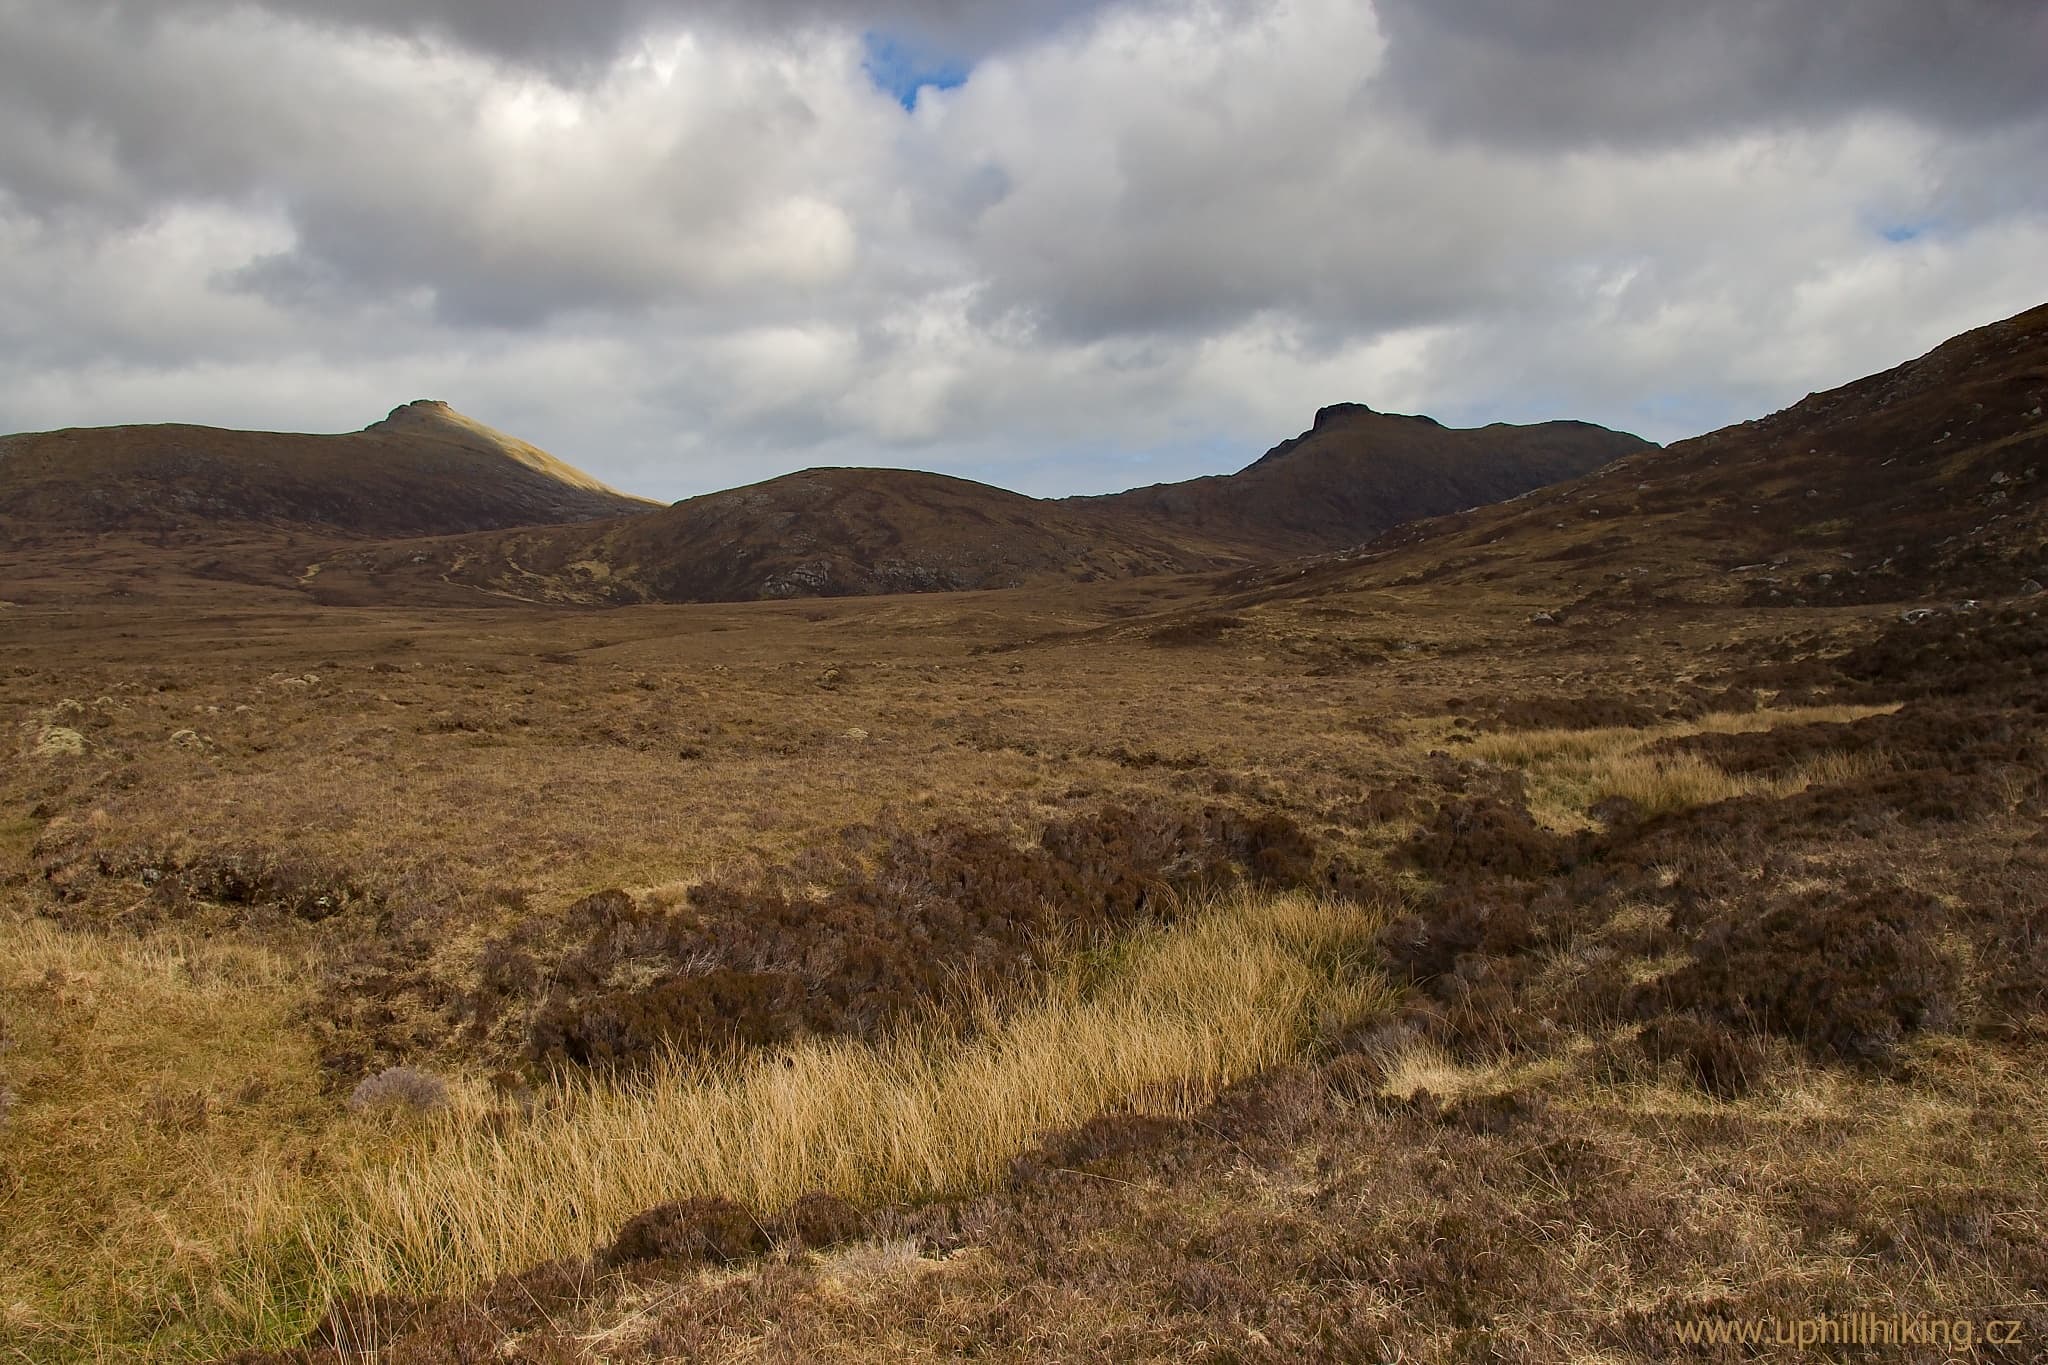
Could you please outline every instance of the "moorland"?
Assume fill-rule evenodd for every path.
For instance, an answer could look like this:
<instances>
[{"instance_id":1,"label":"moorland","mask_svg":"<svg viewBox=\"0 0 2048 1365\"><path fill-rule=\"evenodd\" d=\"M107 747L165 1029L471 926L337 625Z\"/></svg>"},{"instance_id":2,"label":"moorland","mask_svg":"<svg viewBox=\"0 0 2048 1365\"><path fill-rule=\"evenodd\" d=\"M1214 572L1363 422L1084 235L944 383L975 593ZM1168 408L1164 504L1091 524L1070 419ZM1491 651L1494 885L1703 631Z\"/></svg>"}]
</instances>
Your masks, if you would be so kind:
<instances>
[{"instance_id":1,"label":"moorland","mask_svg":"<svg viewBox=\"0 0 2048 1365\"><path fill-rule=\"evenodd\" d=\"M2048 1039L2047 606L2048 307L1754 421L1661 449L1609 433L1480 497L1455 480L1424 509L1260 520L1247 490L1141 490L1108 511L862 476L851 497L726 495L664 511L568 498L473 454L577 484L477 437L423 500L403 431L378 472L422 519L393 525L358 495L302 498L201 435L214 502L102 497L7 481L25 437L0 453L0 1184L0 1357L458 1360L1660 1361L1765 1355L1800 1324L1922 1319L1943 1332L1882 1347L1887 1359L1944 1359L2036 1360L2048 1335ZM1335 506L1376 447L1435 424L1339 408L1316 426L1347 433L1354 464L1289 476L1273 507ZM903 578L973 545L985 526L1004 581ZM761 557L721 579L708 525Z\"/></svg>"}]
</instances>

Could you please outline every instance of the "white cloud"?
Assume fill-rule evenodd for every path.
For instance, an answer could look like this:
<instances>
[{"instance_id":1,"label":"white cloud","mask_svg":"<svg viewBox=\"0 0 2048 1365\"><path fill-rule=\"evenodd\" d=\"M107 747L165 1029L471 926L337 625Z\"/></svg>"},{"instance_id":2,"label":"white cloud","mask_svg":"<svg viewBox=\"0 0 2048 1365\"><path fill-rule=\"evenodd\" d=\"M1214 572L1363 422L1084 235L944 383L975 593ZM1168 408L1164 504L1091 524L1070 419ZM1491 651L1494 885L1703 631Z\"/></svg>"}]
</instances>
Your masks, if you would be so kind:
<instances>
[{"instance_id":1,"label":"white cloud","mask_svg":"<svg viewBox=\"0 0 2048 1365\"><path fill-rule=\"evenodd\" d=\"M1512 126L1514 82L1591 60L1472 0L1438 24L1404 0L1384 0L1389 21L1348 0L1189 0L1061 6L1036 30L1002 7L879 6L856 22L801 3L747 21L732 7L625 2L592 8L578 27L547 6L367 6L338 28L316 0L262 7L189 0L152 10L0 0L0 428L174 419L313 428L362 425L410 397L443 397L628 487L671 497L819 463L899 463L988 477L1034 492L1089 491L1234 467L1341 399L1466 421L1584 416L1667 438L1756 413L1919 352L1950 333L2048 299L2048 189L2024 170L2048 160L2048 113L2008 89L1946 98L1937 72L1897 99L1839 78L1825 92L1762 108L1739 45L1692 7L1629 27L1602 50L1610 81L1633 90L1673 51L1703 53L1680 108L1522 100L1533 127ZM980 59L967 83L903 110L863 74L862 24L922 25ZM1458 124L1416 82L1448 53L1483 51L1498 82L1483 120ZM1859 71L1889 70L1897 34L1872 32ZM1924 21L1893 6L1869 13L1912 34Z\"/></svg>"}]
</instances>

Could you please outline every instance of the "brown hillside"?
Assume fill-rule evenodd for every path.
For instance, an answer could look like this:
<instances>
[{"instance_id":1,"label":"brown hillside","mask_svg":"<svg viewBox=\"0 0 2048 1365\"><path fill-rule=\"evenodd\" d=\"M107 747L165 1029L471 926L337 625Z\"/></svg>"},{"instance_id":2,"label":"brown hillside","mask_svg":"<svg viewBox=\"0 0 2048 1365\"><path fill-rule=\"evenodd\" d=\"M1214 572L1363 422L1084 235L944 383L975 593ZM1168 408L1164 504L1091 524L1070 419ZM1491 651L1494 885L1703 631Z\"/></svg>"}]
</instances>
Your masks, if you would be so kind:
<instances>
[{"instance_id":1,"label":"brown hillside","mask_svg":"<svg viewBox=\"0 0 2048 1365\"><path fill-rule=\"evenodd\" d=\"M493 431L439 403L422 401L401 408L365 431L339 435L305 435L163 425L64 430L0 438L0 515L16 538L31 539L44 532L166 530L226 524L266 524L379 536L428 535L614 517L645 509L651 504L621 494L531 446Z\"/></svg>"},{"instance_id":2,"label":"brown hillside","mask_svg":"<svg viewBox=\"0 0 2048 1365\"><path fill-rule=\"evenodd\" d=\"M1537 487L1585 475L1614 460L1655 447L1637 437L1583 422L1558 421L1526 426L1503 424L1471 429L1446 428L1429 417L1379 413L1361 404L1346 403L1320 409L1312 429L1273 448L1254 464L1236 474L1147 487L1105 497L1071 500L1235 545L1256 558L1350 547L1401 523L1500 501Z\"/></svg>"},{"instance_id":3,"label":"brown hillside","mask_svg":"<svg viewBox=\"0 0 2048 1365\"><path fill-rule=\"evenodd\" d=\"M1102 510L1040 500L966 480L915 471L821 468L687 500L651 515L587 526L554 528L350 553L323 568L330 584L367 569L373 579L414 566L453 582L538 600L607 602L740 600L966 590L1213 569L1245 562L1226 551L1185 542L1152 526Z\"/></svg>"},{"instance_id":4,"label":"brown hillside","mask_svg":"<svg viewBox=\"0 0 2048 1365\"><path fill-rule=\"evenodd\" d=\"M352 578L374 585L431 578L534 600L599 602L708 601L986 589L1221 569L1353 545L1407 519L1470 507L1581 473L1647 446L1641 439L1578 422L1452 431L1427 418L1392 416L1347 403L1320 411L1316 426L1239 472L1108 496L1042 500L943 475L884 469L813 470L688 500L662 512L622 523L476 538L427 550L414 546L347 554L323 567L327 591Z\"/></svg>"},{"instance_id":5,"label":"brown hillside","mask_svg":"<svg viewBox=\"0 0 2048 1365\"><path fill-rule=\"evenodd\" d=\"M1626 609L1652 601L1708 605L1807 606L2003 597L2036 592L2048 578L2048 532L2041 503L2048 479L2048 305L1952 339L1919 359L1806 399L1786 410L1662 449L1638 452L1593 475L1493 507L1402 528L1357 554L1262 573L1239 584L1301 596L1409 584L1497 586L1543 598L1549 606Z\"/></svg>"}]
</instances>

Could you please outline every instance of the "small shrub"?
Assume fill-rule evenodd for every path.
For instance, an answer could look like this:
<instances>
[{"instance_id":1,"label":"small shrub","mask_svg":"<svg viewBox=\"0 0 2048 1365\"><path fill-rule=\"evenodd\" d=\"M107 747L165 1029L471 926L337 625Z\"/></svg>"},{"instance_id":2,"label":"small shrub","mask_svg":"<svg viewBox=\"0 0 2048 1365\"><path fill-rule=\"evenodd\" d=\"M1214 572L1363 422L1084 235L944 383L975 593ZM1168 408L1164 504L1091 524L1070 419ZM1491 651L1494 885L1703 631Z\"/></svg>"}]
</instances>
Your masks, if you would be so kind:
<instances>
[{"instance_id":1,"label":"small shrub","mask_svg":"<svg viewBox=\"0 0 2048 1365\"><path fill-rule=\"evenodd\" d=\"M528 1064L637 1068L670 1050L695 1053L774 1044L811 1033L877 1037L916 1009L1014 981L1044 967L1048 940L1118 933L1171 918L1183 895L1242 881L1276 889L1321 885L1355 895L1362 875L1321 857L1317 840L1288 816L1213 805L1191 810L1161 803L1107 808L1047 824L1034 844L1019 844L1009 832L949 822L923 832L873 832L843 856L802 858L755 884L706 883L691 887L685 908L642 907L622 891L603 891L572 905L556 924L566 944L547 942L533 920L483 948L471 1014L496 1019L511 1000L551 982L527 1034Z\"/></svg>"},{"instance_id":2,"label":"small shrub","mask_svg":"<svg viewBox=\"0 0 2048 1365\"><path fill-rule=\"evenodd\" d=\"M1764 1047L1724 1026L1689 1014L1663 1016L1650 1022L1636 1040L1638 1048L1650 1062L1660 1065L1676 1063L1696 1086L1722 1099L1735 1099L1748 1092L1762 1075L1768 1061Z\"/></svg>"},{"instance_id":3,"label":"small shrub","mask_svg":"<svg viewBox=\"0 0 2048 1365\"><path fill-rule=\"evenodd\" d=\"M730 1264L765 1253L771 1245L766 1230L748 1209L729 1198L705 1197L660 1205L629 1218L600 1259L613 1267L643 1261L667 1261L685 1264Z\"/></svg>"},{"instance_id":4,"label":"small shrub","mask_svg":"<svg viewBox=\"0 0 2048 1365\"><path fill-rule=\"evenodd\" d=\"M1640 991L1636 1004L1641 1017L1688 1010L1740 1030L1757 1030L1795 1039L1815 1050L1853 1059L1884 1060L1899 1040L1923 1030L1947 1027L1955 1017L1961 972L1941 944L1947 917L1934 898L1895 883L1846 891L1813 891L1759 914L1730 915L1709 926L1694 947L1694 962Z\"/></svg>"},{"instance_id":5,"label":"small shrub","mask_svg":"<svg viewBox=\"0 0 2048 1365\"><path fill-rule=\"evenodd\" d=\"M1512 805L1490 795L1455 799L1440 806L1432 819L1403 845L1402 856L1421 870L1437 875L1539 877L1554 874L1567 863L1568 842L1538 826L1524 805Z\"/></svg>"},{"instance_id":6,"label":"small shrub","mask_svg":"<svg viewBox=\"0 0 2048 1365\"><path fill-rule=\"evenodd\" d=\"M857 1208L842 1198L821 1192L814 1192L795 1200L776 1222L779 1235L807 1249L822 1250L861 1240L867 1233L867 1219Z\"/></svg>"},{"instance_id":7,"label":"small shrub","mask_svg":"<svg viewBox=\"0 0 2048 1365\"><path fill-rule=\"evenodd\" d=\"M1578 730L1646 727L1659 720L1657 711L1643 703L1602 696L1578 698L1550 697L1527 697L1502 700L1492 706L1487 728L1509 731L1556 729Z\"/></svg>"},{"instance_id":8,"label":"small shrub","mask_svg":"<svg viewBox=\"0 0 2048 1365\"><path fill-rule=\"evenodd\" d=\"M1947 618L1934 627L1894 624L1878 638L1851 651L1837 662L1837 669L1871 693L1895 696L1949 696L2019 688L2038 693L2042 676L2048 673L2048 615L2014 606L1997 612Z\"/></svg>"},{"instance_id":9,"label":"small shrub","mask_svg":"<svg viewBox=\"0 0 2048 1365\"><path fill-rule=\"evenodd\" d=\"M1075 1169L1092 1172L1117 1160L1154 1151L1182 1133L1185 1126L1181 1120L1147 1115L1126 1113L1098 1115L1047 1142L1040 1155L1044 1164L1056 1169Z\"/></svg>"},{"instance_id":10,"label":"small shrub","mask_svg":"<svg viewBox=\"0 0 2048 1365\"><path fill-rule=\"evenodd\" d=\"M407 1066L393 1066L363 1080L355 1087L348 1101L349 1110L359 1113L369 1113L400 1109L417 1115L447 1109L451 1099L448 1084L433 1073Z\"/></svg>"}]
</instances>

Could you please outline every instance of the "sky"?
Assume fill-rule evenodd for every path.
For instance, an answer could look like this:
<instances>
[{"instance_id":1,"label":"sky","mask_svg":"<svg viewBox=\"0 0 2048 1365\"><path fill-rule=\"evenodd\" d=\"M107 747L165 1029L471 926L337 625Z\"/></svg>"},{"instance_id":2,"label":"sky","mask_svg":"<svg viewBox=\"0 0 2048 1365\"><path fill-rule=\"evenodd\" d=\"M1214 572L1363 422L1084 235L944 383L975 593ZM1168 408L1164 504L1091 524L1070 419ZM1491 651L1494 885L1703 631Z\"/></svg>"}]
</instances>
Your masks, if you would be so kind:
<instances>
[{"instance_id":1,"label":"sky","mask_svg":"<svg viewBox=\"0 0 2048 1365\"><path fill-rule=\"evenodd\" d=\"M1340 400L1467 425L1578 417L1669 441L1755 416L1922 353L1946 337L2048 300L2048 3L2034 0L1417 0L583 0L0 0L0 432L166 420L282 430L355 430L412 398L439 398L631 491L668 500L822 464L936 469L1041 495L1104 491L1239 468Z\"/></svg>"}]
</instances>

